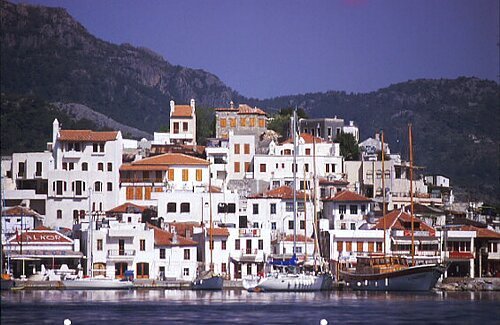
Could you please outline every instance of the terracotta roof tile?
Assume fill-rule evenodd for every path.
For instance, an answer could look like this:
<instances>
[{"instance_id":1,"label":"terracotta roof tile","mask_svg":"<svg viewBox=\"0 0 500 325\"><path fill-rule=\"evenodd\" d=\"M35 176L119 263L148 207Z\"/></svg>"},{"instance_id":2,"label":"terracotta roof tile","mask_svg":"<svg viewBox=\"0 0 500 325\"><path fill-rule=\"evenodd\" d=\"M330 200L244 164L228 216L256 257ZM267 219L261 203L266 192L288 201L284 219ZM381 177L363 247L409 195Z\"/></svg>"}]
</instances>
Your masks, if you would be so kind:
<instances>
[{"instance_id":1,"label":"terracotta roof tile","mask_svg":"<svg viewBox=\"0 0 500 325\"><path fill-rule=\"evenodd\" d=\"M312 144L313 142L313 138L315 143L321 143L326 142L322 139L317 137L315 137L310 134L306 133L302 133L298 136L303 139L306 144ZM293 138L289 138L283 142L284 144L289 143L293 143Z\"/></svg>"},{"instance_id":2,"label":"terracotta roof tile","mask_svg":"<svg viewBox=\"0 0 500 325\"><path fill-rule=\"evenodd\" d=\"M168 170L169 168L168 166L164 165L134 165L130 163L126 163L128 164L122 164L120 167L120 171L157 171Z\"/></svg>"},{"instance_id":3,"label":"terracotta roof tile","mask_svg":"<svg viewBox=\"0 0 500 325\"><path fill-rule=\"evenodd\" d=\"M304 235L298 234L296 236L296 242L298 243L302 243L304 242L306 238ZM285 237L280 240L282 241L293 242L293 235L286 235ZM313 240L311 237L307 237L307 242L313 242ZM275 241L273 242L278 242L276 241Z\"/></svg>"},{"instance_id":4,"label":"terracotta roof tile","mask_svg":"<svg viewBox=\"0 0 500 325\"><path fill-rule=\"evenodd\" d=\"M190 105L175 105L174 110L172 113L172 117L191 117L192 115L192 109Z\"/></svg>"},{"instance_id":5,"label":"terracotta roof tile","mask_svg":"<svg viewBox=\"0 0 500 325\"><path fill-rule=\"evenodd\" d=\"M176 233L182 236L187 238L191 237L194 231L193 231L195 227L200 227L200 223L198 222L172 222L167 224L170 232L175 228ZM189 232L189 237L188 234L188 230Z\"/></svg>"},{"instance_id":6,"label":"terracotta roof tile","mask_svg":"<svg viewBox=\"0 0 500 325\"><path fill-rule=\"evenodd\" d=\"M225 237L229 236L229 232L227 228L208 228L207 231L207 236L211 236L209 235L212 234L212 236L221 236Z\"/></svg>"},{"instance_id":7,"label":"terracotta roof tile","mask_svg":"<svg viewBox=\"0 0 500 325\"><path fill-rule=\"evenodd\" d=\"M4 208L1 214L7 216L32 216L41 217L41 215L35 211L29 208L20 206L16 206L14 207L8 208Z\"/></svg>"},{"instance_id":8,"label":"terracotta roof tile","mask_svg":"<svg viewBox=\"0 0 500 325\"><path fill-rule=\"evenodd\" d=\"M107 213L141 213L148 207L142 206L141 206L128 202L125 203L120 205L112 209L107 211Z\"/></svg>"},{"instance_id":9,"label":"terracotta roof tile","mask_svg":"<svg viewBox=\"0 0 500 325\"><path fill-rule=\"evenodd\" d=\"M86 141L101 142L112 141L116 140L119 131L102 131L80 130L60 130L58 140L61 141Z\"/></svg>"},{"instance_id":10,"label":"terracotta roof tile","mask_svg":"<svg viewBox=\"0 0 500 325\"><path fill-rule=\"evenodd\" d=\"M348 185L349 183L348 181L344 180L329 180L325 178L320 178L319 180L319 184L322 185Z\"/></svg>"},{"instance_id":11,"label":"terracotta roof tile","mask_svg":"<svg viewBox=\"0 0 500 325\"><path fill-rule=\"evenodd\" d=\"M197 242L186 238L180 235L175 235L167 231L151 225L148 225L149 228L154 230L154 240L156 246L196 246Z\"/></svg>"},{"instance_id":12,"label":"terracotta roof tile","mask_svg":"<svg viewBox=\"0 0 500 325\"><path fill-rule=\"evenodd\" d=\"M226 111L229 112L235 112L240 115L252 114L259 115L268 115L262 109L255 107L253 108L246 104L239 104L239 108L216 108L215 111L222 112Z\"/></svg>"},{"instance_id":13,"label":"terracotta roof tile","mask_svg":"<svg viewBox=\"0 0 500 325\"><path fill-rule=\"evenodd\" d=\"M209 162L206 160L183 154L177 153L168 153L160 155L146 158L132 162L132 165L209 165Z\"/></svg>"},{"instance_id":14,"label":"terracotta roof tile","mask_svg":"<svg viewBox=\"0 0 500 325\"><path fill-rule=\"evenodd\" d=\"M494 231L489 229L485 228L476 227L471 225L464 225L459 228L460 230L465 231L476 231L476 237L481 238L500 239L500 233Z\"/></svg>"},{"instance_id":15,"label":"terracotta roof tile","mask_svg":"<svg viewBox=\"0 0 500 325\"><path fill-rule=\"evenodd\" d=\"M291 187L287 186L282 186L277 188L276 188L263 193L261 193L249 196L248 198L255 198L253 199L262 198L272 198L289 199L293 199L293 190ZM295 196L299 199L303 199L304 197L304 192L302 191L297 191ZM309 199L309 195L307 193L305 198Z\"/></svg>"},{"instance_id":16,"label":"terracotta roof tile","mask_svg":"<svg viewBox=\"0 0 500 325\"><path fill-rule=\"evenodd\" d=\"M323 201L344 202L370 202L372 201L368 198L358 194L350 191L345 190L340 192L339 192L333 197L323 199Z\"/></svg>"},{"instance_id":17,"label":"terracotta roof tile","mask_svg":"<svg viewBox=\"0 0 500 325\"><path fill-rule=\"evenodd\" d=\"M403 225L402 222L408 223L411 222L411 215L407 213L400 210L393 210L385 215L385 216L380 218L372 229L384 229L384 217L386 221L386 229L405 230L409 229ZM429 226L418 218L414 217L414 223L420 223L420 230L433 232L436 230Z\"/></svg>"}]
</instances>

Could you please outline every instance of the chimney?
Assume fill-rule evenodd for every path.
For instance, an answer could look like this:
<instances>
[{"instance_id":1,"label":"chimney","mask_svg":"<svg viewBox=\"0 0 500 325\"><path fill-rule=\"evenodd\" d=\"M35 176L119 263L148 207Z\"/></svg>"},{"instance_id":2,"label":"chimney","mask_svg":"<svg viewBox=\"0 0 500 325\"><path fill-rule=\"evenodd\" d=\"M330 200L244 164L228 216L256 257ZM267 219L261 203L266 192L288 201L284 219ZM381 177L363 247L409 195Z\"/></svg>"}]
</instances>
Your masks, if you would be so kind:
<instances>
[{"instance_id":1,"label":"chimney","mask_svg":"<svg viewBox=\"0 0 500 325\"><path fill-rule=\"evenodd\" d=\"M58 119L57 121L57 117L53 122L53 130L52 141L53 147L56 142L58 133L60 129Z\"/></svg>"},{"instance_id":2,"label":"chimney","mask_svg":"<svg viewBox=\"0 0 500 325\"><path fill-rule=\"evenodd\" d=\"M195 101L196 100L192 99L191 98L190 105L192 109L192 114L194 114L195 110Z\"/></svg>"},{"instance_id":3,"label":"chimney","mask_svg":"<svg viewBox=\"0 0 500 325\"><path fill-rule=\"evenodd\" d=\"M350 121L349 124L349 126L354 126L354 121Z\"/></svg>"},{"instance_id":4,"label":"chimney","mask_svg":"<svg viewBox=\"0 0 500 325\"><path fill-rule=\"evenodd\" d=\"M378 141L380 141L380 135L377 131L377 133L375 133L375 139Z\"/></svg>"},{"instance_id":5,"label":"chimney","mask_svg":"<svg viewBox=\"0 0 500 325\"><path fill-rule=\"evenodd\" d=\"M234 103L231 99L230 104L230 108L233 109L234 109Z\"/></svg>"},{"instance_id":6,"label":"chimney","mask_svg":"<svg viewBox=\"0 0 500 325\"><path fill-rule=\"evenodd\" d=\"M175 110L175 104L174 100L171 100L170 103L170 116L172 116Z\"/></svg>"}]
</instances>

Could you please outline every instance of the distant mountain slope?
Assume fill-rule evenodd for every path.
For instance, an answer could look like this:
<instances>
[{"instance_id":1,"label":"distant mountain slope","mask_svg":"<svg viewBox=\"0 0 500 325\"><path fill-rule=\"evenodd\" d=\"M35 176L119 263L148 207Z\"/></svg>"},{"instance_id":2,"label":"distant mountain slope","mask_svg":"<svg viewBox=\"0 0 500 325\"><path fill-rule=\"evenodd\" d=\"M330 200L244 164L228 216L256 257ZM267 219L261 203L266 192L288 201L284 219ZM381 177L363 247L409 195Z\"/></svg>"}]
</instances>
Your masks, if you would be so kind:
<instances>
[{"instance_id":1,"label":"distant mountain slope","mask_svg":"<svg viewBox=\"0 0 500 325\"><path fill-rule=\"evenodd\" d=\"M447 79L435 80L418 80L401 83L366 94L349 94L341 92L314 93L281 97L260 101L259 105L273 110L283 107L303 107L311 117L331 117L336 115L347 120L354 120L360 128L361 138L366 139L382 128L393 152L401 152L405 158L408 151L407 128L408 122L413 124L415 158L418 165L425 166L425 173L438 173L451 178L462 198L481 199L499 202L499 173L500 113L500 87L496 82L464 77L451 80Z\"/></svg>"},{"instance_id":2,"label":"distant mountain slope","mask_svg":"<svg viewBox=\"0 0 500 325\"><path fill-rule=\"evenodd\" d=\"M201 70L196 70L170 64L160 56L147 49L137 48L127 44L115 45L101 40L91 35L63 9L19 4L15 5L1 0L1 91L5 93L26 94L34 95L51 102L81 103L119 122L152 132L168 121L169 101L173 99L179 102L186 102L193 97L202 105L209 106L220 105L240 96L226 86L214 75Z\"/></svg>"}]
</instances>

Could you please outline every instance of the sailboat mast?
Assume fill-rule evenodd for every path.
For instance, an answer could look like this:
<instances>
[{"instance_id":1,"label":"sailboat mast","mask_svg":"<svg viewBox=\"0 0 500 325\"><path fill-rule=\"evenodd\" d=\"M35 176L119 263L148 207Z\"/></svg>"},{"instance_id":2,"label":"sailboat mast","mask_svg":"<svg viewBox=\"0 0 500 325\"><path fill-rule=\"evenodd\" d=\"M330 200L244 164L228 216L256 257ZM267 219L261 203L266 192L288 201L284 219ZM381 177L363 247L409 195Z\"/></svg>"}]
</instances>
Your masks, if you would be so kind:
<instances>
[{"instance_id":1,"label":"sailboat mast","mask_svg":"<svg viewBox=\"0 0 500 325\"><path fill-rule=\"evenodd\" d=\"M318 242L318 238L319 234L317 230L317 197L316 193L317 189L316 184L316 160L315 137L313 134L313 196L314 194L313 201L314 205L313 228L315 237L314 238L314 268L316 271L316 257L318 253L319 244Z\"/></svg>"},{"instance_id":2,"label":"sailboat mast","mask_svg":"<svg viewBox=\"0 0 500 325\"><path fill-rule=\"evenodd\" d=\"M384 242L383 248L384 258L386 255L386 217L385 219L386 211L386 202L385 181L385 160L384 139L384 133L382 129L381 134L381 138L382 146L381 150L382 172L382 195L383 199L382 206L382 212L384 236L383 238Z\"/></svg>"},{"instance_id":3,"label":"sailboat mast","mask_svg":"<svg viewBox=\"0 0 500 325\"><path fill-rule=\"evenodd\" d=\"M304 178L303 182L304 196L304 237L305 257L305 261L307 261L307 214L306 210L307 212L306 206L307 208L306 193L306 187L307 189L306 182L306 171L304 166Z\"/></svg>"},{"instance_id":4,"label":"sailboat mast","mask_svg":"<svg viewBox=\"0 0 500 325\"><path fill-rule=\"evenodd\" d=\"M292 125L293 125L292 129L293 135L293 169L292 167L293 175L293 216L294 220L293 247L293 254L297 253L296 252L296 236L297 208L296 185L296 171L297 167L296 160L297 149L296 128L296 108L293 112L293 121Z\"/></svg>"},{"instance_id":5,"label":"sailboat mast","mask_svg":"<svg viewBox=\"0 0 500 325\"><path fill-rule=\"evenodd\" d=\"M212 206L212 199L211 178L211 174L210 163L209 165L209 189L208 187L209 193L209 221L210 225L209 230L210 235L209 236L210 259L210 263L209 265L210 271L213 271L213 228L212 230L213 225Z\"/></svg>"},{"instance_id":6,"label":"sailboat mast","mask_svg":"<svg viewBox=\"0 0 500 325\"><path fill-rule=\"evenodd\" d=\"M411 225L411 249L412 261L412 265L416 265L414 260L415 256L414 233L414 216L413 193L413 159L412 136L412 125L410 122L408 131L409 133L409 150L410 168L409 173L410 171L410 203Z\"/></svg>"}]
</instances>

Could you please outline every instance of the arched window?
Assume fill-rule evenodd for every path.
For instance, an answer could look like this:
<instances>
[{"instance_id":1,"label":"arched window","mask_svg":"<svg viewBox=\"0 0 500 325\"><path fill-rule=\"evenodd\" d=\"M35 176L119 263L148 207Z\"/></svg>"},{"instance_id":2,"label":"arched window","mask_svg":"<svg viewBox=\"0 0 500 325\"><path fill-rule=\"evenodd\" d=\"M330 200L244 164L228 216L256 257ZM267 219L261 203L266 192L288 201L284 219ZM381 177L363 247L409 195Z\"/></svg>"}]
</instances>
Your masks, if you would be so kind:
<instances>
[{"instance_id":1,"label":"arched window","mask_svg":"<svg viewBox=\"0 0 500 325\"><path fill-rule=\"evenodd\" d=\"M94 185L94 188L95 192L101 192L102 190L102 182L98 181L96 181Z\"/></svg>"}]
</instances>

